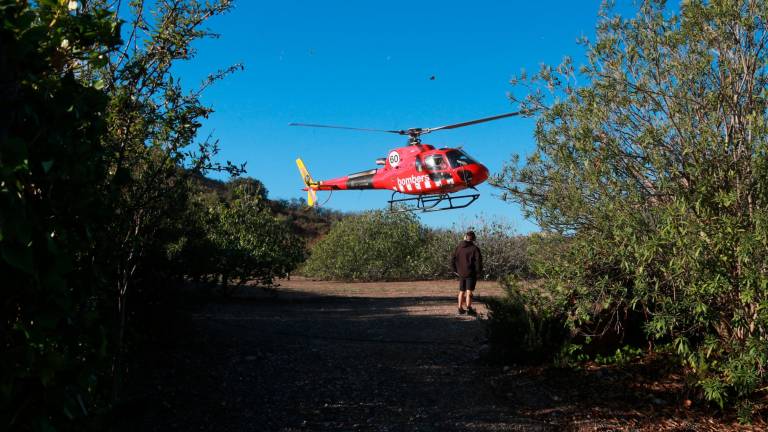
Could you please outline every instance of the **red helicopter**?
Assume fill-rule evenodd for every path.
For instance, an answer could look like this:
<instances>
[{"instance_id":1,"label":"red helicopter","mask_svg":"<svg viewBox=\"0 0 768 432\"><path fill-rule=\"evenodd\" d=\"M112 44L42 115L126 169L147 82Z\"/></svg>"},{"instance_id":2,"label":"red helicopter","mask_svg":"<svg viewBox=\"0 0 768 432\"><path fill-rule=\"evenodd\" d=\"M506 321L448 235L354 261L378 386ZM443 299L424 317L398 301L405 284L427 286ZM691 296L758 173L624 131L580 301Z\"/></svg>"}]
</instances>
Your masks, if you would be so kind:
<instances>
[{"instance_id":1,"label":"red helicopter","mask_svg":"<svg viewBox=\"0 0 768 432\"><path fill-rule=\"evenodd\" d=\"M290 123L289 126L297 126L330 128L391 133L408 136L408 145L390 151L387 157L377 159L375 163L383 168L368 170L329 180L317 181L313 180L300 157L296 162L308 195L307 203L310 207L318 205L316 191L380 189L393 191L389 204L391 211L440 211L467 207L479 198L480 194L451 195L468 188L474 189L488 178L489 172L485 166L475 160L460 148L443 148L437 149L431 145L421 143L421 136L438 130L451 129L467 126L522 114L522 112L514 112L445 126L429 128L413 128L401 130L385 130L299 123ZM395 199L397 193L416 196Z\"/></svg>"}]
</instances>

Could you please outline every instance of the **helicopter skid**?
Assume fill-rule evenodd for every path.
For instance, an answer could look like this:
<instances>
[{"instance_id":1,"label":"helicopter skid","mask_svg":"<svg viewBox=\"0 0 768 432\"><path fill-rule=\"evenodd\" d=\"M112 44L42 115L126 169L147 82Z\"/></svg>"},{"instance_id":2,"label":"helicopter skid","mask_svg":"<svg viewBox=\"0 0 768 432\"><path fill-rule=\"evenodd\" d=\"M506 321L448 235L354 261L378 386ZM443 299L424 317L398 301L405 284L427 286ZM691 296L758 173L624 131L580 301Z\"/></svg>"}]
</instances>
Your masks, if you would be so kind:
<instances>
[{"instance_id":1,"label":"helicopter skid","mask_svg":"<svg viewBox=\"0 0 768 432\"><path fill-rule=\"evenodd\" d=\"M480 194L473 194L454 196L447 194L421 195L414 197L394 199L396 192L394 192L389 202L391 212L408 212L415 211L430 212L464 208L470 205L479 198ZM448 206L440 206L445 202ZM454 203L454 201L459 201L459 203ZM462 202L464 199L469 201Z\"/></svg>"}]
</instances>

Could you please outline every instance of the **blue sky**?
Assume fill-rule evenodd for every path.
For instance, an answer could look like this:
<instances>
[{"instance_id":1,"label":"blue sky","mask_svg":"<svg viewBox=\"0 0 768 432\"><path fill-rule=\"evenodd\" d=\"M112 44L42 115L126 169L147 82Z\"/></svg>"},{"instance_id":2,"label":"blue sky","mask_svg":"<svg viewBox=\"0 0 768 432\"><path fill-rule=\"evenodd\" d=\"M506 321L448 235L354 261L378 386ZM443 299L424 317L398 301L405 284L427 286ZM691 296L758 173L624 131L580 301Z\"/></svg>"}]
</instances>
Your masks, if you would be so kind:
<instances>
[{"instance_id":1,"label":"blue sky","mask_svg":"<svg viewBox=\"0 0 768 432\"><path fill-rule=\"evenodd\" d=\"M336 177L375 167L374 160L406 142L403 136L339 130L289 127L290 121L388 129L438 126L517 110L507 99L510 77L524 69L533 71L542 63L556 64L567 54L580 63L584 51L575 41L581 34L593 38L600 1L335 1L237 1L232 13L212 19L208 26L222 37L196 43L198 57L176 69L190 88L210 72L240 62L246 68L209 89L202 99L216 111L204 124L201 137L211 132L221 141L220 159L247 163L248 175L263 181L273 199L304 197L294 159L301 156L315 179ZM424 142L439 146L461 146L495 173L514 152L524 156L534 151L534 119L512 118L424 136ZM478 216L504 219L522 233L538 230L534 223L523 219L519 208L497 199L498 192L486 184L480 187L481 199L466 209L420 215L421 220L429 226L471 225ZM391 193L384 191L337 191L326 206L339 210L354 211L384 207Z\"/></svg>"}]
</instances>

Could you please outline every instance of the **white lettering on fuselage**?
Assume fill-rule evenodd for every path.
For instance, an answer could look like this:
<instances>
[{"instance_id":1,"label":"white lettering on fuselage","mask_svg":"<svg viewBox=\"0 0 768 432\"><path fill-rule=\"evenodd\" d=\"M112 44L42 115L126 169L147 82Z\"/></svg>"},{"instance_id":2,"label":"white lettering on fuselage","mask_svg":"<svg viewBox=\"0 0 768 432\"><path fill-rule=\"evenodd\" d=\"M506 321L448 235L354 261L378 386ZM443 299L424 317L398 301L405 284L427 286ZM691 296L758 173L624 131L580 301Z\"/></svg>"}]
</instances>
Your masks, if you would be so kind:
<instances>
[{"instance_id":1,"label":"white lettering on fuselage","mask_svg":"<svg viewBox=\"0 0 768 432\"><path fill-rule=\"evenodd\" d=\"M403 179L399 178L397 180L399 186L406 186L410 184L412 185L415 184L421 183L426 181L430 178L429 177L428 175L418 175L420 176L411 175L410 177L404 178Z\"/></svg>"}]
</instances>

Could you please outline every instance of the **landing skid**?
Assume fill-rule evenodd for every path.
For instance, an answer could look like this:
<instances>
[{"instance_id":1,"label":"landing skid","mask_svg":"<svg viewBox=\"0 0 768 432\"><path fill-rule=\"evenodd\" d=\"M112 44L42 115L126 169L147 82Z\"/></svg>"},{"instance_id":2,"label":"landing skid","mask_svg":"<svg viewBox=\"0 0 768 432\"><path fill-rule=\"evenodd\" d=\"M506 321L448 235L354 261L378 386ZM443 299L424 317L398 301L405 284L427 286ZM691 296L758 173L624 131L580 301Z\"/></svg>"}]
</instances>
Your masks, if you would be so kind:
<instances>
[{"instance_id":1,"label":"landing skid","mask_svg":"<svg viewBox=\"0 0 768 432\"><path fill-rule=\"evenodd\" d=\"M457 196L452 196L448 194L421 195L414 197L394 199L396 192L394 192L389 202L391 212L408 212L415 211L430 212L455 209L464 208L470 205L479 198L480 194L473 194ZM448 206L439 206L445 202ZM454 201L459 201L459 203L454 204ZM461 203L463 199L468 201Z\"/></svg>"}]
</instances>

